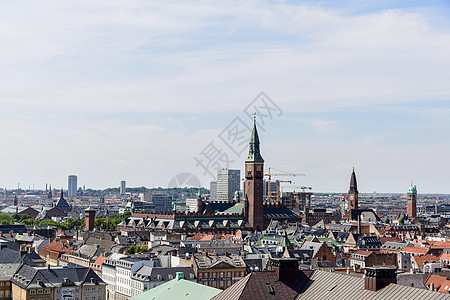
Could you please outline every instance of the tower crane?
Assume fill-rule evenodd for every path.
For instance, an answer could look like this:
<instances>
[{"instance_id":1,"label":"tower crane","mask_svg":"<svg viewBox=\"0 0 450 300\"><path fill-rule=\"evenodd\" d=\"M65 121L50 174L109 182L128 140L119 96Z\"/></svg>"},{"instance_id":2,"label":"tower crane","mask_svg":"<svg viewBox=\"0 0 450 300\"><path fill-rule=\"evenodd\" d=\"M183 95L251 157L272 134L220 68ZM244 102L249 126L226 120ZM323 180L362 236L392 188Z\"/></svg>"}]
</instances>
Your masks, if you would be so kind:
<instances>
[{"instance_id":1,"label":"tower crane","mask_svg":"<svg viewBox=\"0 0 450 300\"><path fill-rule=\"evenodd\" d=\"M264 174L265 177L268 177L268 196L270 199L271 193L271 182L272 176L290 176L294 177L299 176L306 176L305 174L297 173L293 173L284 171L269 167L268 169L268 173ZM291 181L281 181L277 180L276 183L276 202L279 203L280 187L280 182L287 182L291 183ZM274 173L276 174L271 173L271 169L283 173Z\"/></svg>"}]
</instances>

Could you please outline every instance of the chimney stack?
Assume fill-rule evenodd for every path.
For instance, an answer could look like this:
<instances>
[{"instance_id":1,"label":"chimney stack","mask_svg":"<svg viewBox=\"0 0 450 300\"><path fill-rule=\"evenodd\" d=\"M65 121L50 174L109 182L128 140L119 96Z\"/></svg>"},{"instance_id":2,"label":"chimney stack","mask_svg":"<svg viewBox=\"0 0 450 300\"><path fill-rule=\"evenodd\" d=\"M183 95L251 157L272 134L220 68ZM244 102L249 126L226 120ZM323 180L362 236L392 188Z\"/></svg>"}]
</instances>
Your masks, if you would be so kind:
<instances>
[{"instance_id":1,"label":"chimney stack","mask_svg":"<svg viewBox=\"0 0 450 300\"><path fill-rule=\"evenodd\" d=\"M272 267L276 272L278 280L295 280L299 278L300 276L298 266L298 260L295 258L272 258L271 261Z\"/></svg>"},{"instance_id":2,"label":"chimney stack","mask_svg":"<svg viewBox=\"0 0 450 300\"><path fill-rule=\"evenodd\" d=\"M397 284L396 270L395 268L383 267L366 267L365 272L365 290L377 291L383 288L392 283Z\"/></svg>"}]
</instances>

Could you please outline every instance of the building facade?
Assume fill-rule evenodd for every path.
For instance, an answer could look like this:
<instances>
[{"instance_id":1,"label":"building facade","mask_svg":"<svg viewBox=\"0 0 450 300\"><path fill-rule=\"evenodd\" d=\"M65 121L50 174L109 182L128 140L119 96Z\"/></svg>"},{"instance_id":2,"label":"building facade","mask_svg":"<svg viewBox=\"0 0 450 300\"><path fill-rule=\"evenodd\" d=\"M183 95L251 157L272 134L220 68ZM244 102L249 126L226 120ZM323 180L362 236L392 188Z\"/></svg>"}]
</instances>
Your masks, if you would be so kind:
<instances>
[{"instance_id":1,"label":"building facade","mask_svg":"<svg viewBox=\"0 0 450 300\"><path fill-rule=\"evenodd\" d=\"M68 195L69 197L73 197L77 196L77 176L75 175L69 175L68 180Z\"/></svg>"},{"instance_id":2,"label":"building facade","mask_svg":"<svg viewBox=\"0 0 450 300\"><path fill-rule=\"evenodd\" d=\"M223 169L219 169L217 172L217 201L225 202L229 202L233 200L236 191L240 191L240 170Z\"/></svg>"},{"instance_id":3,"label":"building facade","mask_svg":"<svg viewBox=\"0 0 450 300\"><path fill-rule=\"evenodd\" d=\"M193 269L199 283L224 290L246 275L246 265L243 259L240 255L212 255L194 254L192 258L193 262Z\"/></svg>"},{"instance_id":4,"label":"building facade","mask_svg":"<svg viewBox=\"0 0 450 300\"><path fill-rule=\"evenodd\" d=\"M92 269L83 267L75 268L59 267L49 268L34 268L27 265L22 265L14 275L11 280L12 286L12 300L59 300L63 299L82 300L105 300L106 284Z\"/></svg>"},{"instance_id":5,"label":"building facade","mask_svg":"<svg viewBox=\"0 0 450 300\"><path fill-rule=\"evenodd\" d=\"M120 183L119 192L121 196L124 196L126 192L126 181L121 181Z\"/></svg>"},{"instance_id":6,"label":"building facade","mask_svg":"<svg viewBox=\"0 0 450 300\"><path fill-rule=\"evenodd\" d=\"M210 184L210 195L209 200L212 201L216 201L217 199L217 181L211 181Z\"/></svg>"},{"instance_id":7,"label":"building facade","mask_svg":"<svg viewBox=\"0 0 450 300\"><path fill-rule=\"evenodd\" d=\"M172 210L172 202L173 198L170 194L163 192L153 192L149 195L151 195L151 201L153 204L155 208L156 212L171 212Z\"/></svg>"}]
</instances>

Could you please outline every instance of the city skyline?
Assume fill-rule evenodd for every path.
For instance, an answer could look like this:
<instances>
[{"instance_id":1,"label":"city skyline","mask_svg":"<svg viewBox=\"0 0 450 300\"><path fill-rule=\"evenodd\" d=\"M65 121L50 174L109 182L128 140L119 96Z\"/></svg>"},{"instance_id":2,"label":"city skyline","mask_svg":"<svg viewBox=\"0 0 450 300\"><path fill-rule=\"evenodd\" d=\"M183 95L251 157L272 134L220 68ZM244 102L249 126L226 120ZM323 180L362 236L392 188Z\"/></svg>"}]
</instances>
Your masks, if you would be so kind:
<instances>
[{"instance_id":1,"label":"city skyline","mask_svg":"<svg viewBox=\"0 0 450 300\"><path fill-rule=\"evenodd\" d=\"M213 178L203 174L193 159L238 116L250 127L252 120L242 112L262 90L284 111L259 131L265 166L307 175L293 179L297 185L313 186L313 192L346 192L351 171L355 166L360 193L405 193L412 181L420 193L450 193L447 182L450 123L450 89L448 85L450 58L449 4L444 1L376 2L284 2L268 1L216 3L204 2L201 6L183 2L121 4L105 2L79 2L77 6L56 2L30 4L26 12L19 3L3 3L0 11L2 27L9 30L0 31L2 51L2 83L0 137L2 141L0 186L15 190L18 184L43 188L47 182L56 188L67 187L67 175L77 174L79 186L97 188L118 187L122 179L130 186L164 187L178 173L189 172L198 177L205 188ZM235 157L229 168L244 170L244 153Z\"/></svg>"}]
</instances>

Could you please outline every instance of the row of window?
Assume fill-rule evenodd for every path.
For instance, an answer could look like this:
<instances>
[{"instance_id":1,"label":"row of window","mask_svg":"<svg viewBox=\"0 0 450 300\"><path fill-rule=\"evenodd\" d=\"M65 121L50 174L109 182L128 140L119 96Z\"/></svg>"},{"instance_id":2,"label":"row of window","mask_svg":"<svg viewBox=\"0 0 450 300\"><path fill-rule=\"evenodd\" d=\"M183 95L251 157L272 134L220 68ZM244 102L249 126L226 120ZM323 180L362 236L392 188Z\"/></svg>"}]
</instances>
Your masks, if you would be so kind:
<instances>
[{"instance_id":1,"label":"row of window","mask_svg":"<svg viewBox=\"0 0 450 300\"><path fill-rule=\"evenodd\" d=\"M50 289L40 289L34 290L36 289L31 289L30 291L30 295L33 295L37 293L38 294L50 294Z\"/></svg>"},{"instance_id":2,"label":"row of window","mask_svg":"<svg viewBox=\"0 0 450 300\"><path fill-rule=\"evenodd\" d=\"M218 286L219 288L230 287L232 285L232 281L230 280L226 280L228 281L217 281L207 282L205 281L201 283L204 285L205 285L217 288Z\"/></svg>"},{"instance_id":3,"label":"row of window","mask_svg":"<svg viewBox=\"0 0 450 300\"><path fill-rule=\"evenodd\" d=\"M31 289L30 291L30 295L39 294L50 294L50 289L40 289L34 290L36 289ZM85 292L91 292L102 291L102 287L86 287L85 290ZM76 294L77 293L79 293L79 289L75 289ZM59 288L58 290L57 288L56 293L59 294L60 292Z\"/></svg>"},{"instance_id":4,"label":"row of window","mask_svg":"<svg viewBox=\"0 0 450 300\"><path fill-rule=\"evenodd\" d=\"M9 298L11 295L9 290L5 290L7 291L0 291L0 298L5 298L3 297Z\"/></svg>"},{"instance_id":5,"label":"row of window","mask_svg":"<svg viewBox=\"0 0 450 300\"><path fill-rule=\"evenodd\" d=\"M212 273L204 272L199 272L198 274L198 278L208 278L208 276L210 276L209 278L224 278L225 276L229 278L233 277L232 276L232 271L227 271L229 272L210 272ZM243 277L244 275L244 271L235 271L234 274L235 277ZM209 273L210 275L208 275Z\"/></svg>"},{"instance_id":6,"label":"row of window","mask_svg":"<svg viewBox=\"0 0 450 300\"><path fill-rule=\"evenodd\" d=\"M0 287L6 286L10 286L10 282L0 282Z\"/></svg>"}]
</instances>

